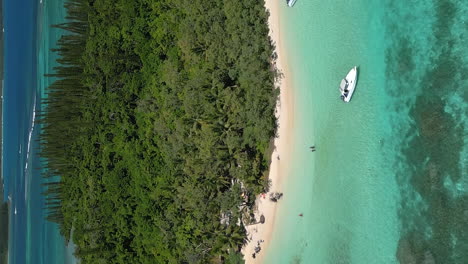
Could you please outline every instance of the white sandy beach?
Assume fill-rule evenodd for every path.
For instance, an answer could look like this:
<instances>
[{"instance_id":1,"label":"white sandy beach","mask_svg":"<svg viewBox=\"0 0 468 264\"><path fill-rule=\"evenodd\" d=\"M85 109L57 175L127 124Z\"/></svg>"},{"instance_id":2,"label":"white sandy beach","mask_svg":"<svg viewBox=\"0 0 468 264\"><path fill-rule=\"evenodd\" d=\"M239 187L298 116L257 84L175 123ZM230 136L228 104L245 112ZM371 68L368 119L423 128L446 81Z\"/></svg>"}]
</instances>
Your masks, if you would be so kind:
<instances>
[{"instance_id":1,"label":"white sandy beach","mask_svg":"<svg viewBox=\"0 0 468 264\"><path fill-rule=\"evenodd\" d=\"M291 141L291 132L293 125L293 109L292 96L288 78L288 70L285 64L285 55L283 44L281 40L279 9L281 4L285 4L281 1L273 0L265 0L265 7L270 13L269 21L270 35L275 46L278 57L276 63L277 67L283 75L277 84L280 88L280 94L279 103L276 107L276 113L279 125L278 132L279 137L275 138L274 143L275 148L272 154L269 175L271 182L270 192L266 194L266 197L258 196L256 202L257 209L256 214L257 221L261 214L265 216L265 223L248 226L247 229L249 241L242 250L246 263L262 263L266 251L271 240L273 230L274 232L277 207L281 202L281 200L277 203L269 201L269 194L273 192L281 192L286 195L282 189L282 185L286 180L287 166L289 162ZM253 257L254 250L260 241L261 251Z\"/></svg>"}]
</instances>

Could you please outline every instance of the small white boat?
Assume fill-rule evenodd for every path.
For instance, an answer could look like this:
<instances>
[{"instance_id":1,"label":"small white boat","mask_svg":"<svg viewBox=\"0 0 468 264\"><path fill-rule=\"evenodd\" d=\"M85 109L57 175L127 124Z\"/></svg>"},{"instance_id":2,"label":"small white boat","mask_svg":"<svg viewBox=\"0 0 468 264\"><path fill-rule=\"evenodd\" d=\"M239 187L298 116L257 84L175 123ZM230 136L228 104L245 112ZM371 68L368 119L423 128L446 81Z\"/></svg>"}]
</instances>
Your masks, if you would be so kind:
<instances>
[{"instance_id":1,"label":"small white boat","mask_svg":"<svg viewBox=\"0 0 468 264\"><path fill-rule=\"evenodd\" d=\"M296 0L286 0L288 6L291 7L295 4Z\"/></svg>"},{"instance_id":2,"label":"small white boat","mask_svg":"<svg viewBox=\"0 0 468 264\"><path fill-rule=\"evenodd\" d=\"M357 68L355 65L349 72L344 79L343 78L340 84L340 89L341 99L346 103L350 101L355 89L357 80Z\"/></svg>"}]
</instances>

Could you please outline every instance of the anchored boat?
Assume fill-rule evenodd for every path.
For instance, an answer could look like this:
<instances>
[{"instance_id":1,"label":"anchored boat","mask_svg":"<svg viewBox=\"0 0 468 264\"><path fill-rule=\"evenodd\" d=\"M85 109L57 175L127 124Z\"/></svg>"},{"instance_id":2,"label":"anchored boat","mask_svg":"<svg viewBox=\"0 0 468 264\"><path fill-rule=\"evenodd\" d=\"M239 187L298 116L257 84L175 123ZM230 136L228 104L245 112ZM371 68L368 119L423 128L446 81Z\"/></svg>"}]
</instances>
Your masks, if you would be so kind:
<instances>
[{"instance_id":1,"label":"anchored boat","mask_svg":"<svg viewBox=\"0 0 468 264\"><path fill-rule=\"evenodd\" d=\"M343 78L340 84L340 90L341 98L344 102L348 103L350 101L353 94L356 86L357 76L357 68L355 65L349 72L344 79Z\"/></svg>"}]
</instances>

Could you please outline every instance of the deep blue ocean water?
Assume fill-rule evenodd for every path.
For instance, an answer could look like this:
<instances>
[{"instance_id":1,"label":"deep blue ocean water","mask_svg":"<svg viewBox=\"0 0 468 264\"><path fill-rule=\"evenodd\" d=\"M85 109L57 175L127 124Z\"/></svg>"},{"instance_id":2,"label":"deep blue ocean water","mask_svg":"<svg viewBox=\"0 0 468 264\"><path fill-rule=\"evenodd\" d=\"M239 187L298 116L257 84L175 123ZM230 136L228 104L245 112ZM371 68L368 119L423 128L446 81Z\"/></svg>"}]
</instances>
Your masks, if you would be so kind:
<instances>
[{"instance_id":1,"label":"deep blue ocean water","mask_svg":"<svg viewBox=\"0 0 468 264\"><path fill-rule=\"evenodd\" d=\"M9 258L9 263L26 263L27 231L27 206L33 170L32 165L28 160L31 154L29 135L33 126L32 118L36 95L36 46L35 38L37 30L36 25L37 4L30 0L4 1L5 55L4 60L5 78L4 82L3 137L4 146L3 153L3 171L5 187L5 193L11 201L10 223Z\"/></svg>"},{"instance_id":2,"label":"deep blue ocean water","mask_svg":"<svg viewBox=\"0 0 468 264\"><path fill-rule=\"evenodd\" d=\"M36 115L41 109L41 99L47 86L52 81L44 77L44 73L50 73L55 64L55 55L49 51L56 42L61 33L58 29L53 29L49 25L64 22L64 15L63 0L9 0L3 1L5 42L4 60L5 78L4 82L3 127L3 172L5 188L5 200L11 201L9 249L9 263L19 264L26 263L34 263L55 264L72 263L71 252L72 248L67 246L63 238L59 233L58 226L45 220L46 214L41 174L41 162L38 156L38 146L37 141L40 130L40 125L36 124Z\"/></svg>"}]
</instances>

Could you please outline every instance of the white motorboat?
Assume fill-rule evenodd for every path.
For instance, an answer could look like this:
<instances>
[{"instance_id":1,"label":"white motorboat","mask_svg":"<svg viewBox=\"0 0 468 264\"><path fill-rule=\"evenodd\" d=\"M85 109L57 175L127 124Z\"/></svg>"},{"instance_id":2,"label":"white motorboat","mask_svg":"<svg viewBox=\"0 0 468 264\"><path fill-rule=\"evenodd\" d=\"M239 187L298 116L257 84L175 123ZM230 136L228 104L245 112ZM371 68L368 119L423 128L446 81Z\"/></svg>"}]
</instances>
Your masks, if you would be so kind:
<instances>
[{"instance_id":1,"label":"white motorboat","mask_svg":"<svg viewBox=\"0 0 468 264\"><path fill-rule=\"evenodd\" d=\"M341 98L344 102L348 103L350 101L355 89L357 80L357 66L354 66L349 72L344 79L343 78L340 84L340 90Z\"/></svg>"},{"instance_id":2,"label":"white motorboat","mask_svg":"<svg viewBox=\"0 0 468 264\"><path fill-rule=\"evenodd\" d=\"M286 0L288 6L291 7L295 4L296 0Z\"/></svg>"}]
</instances>

